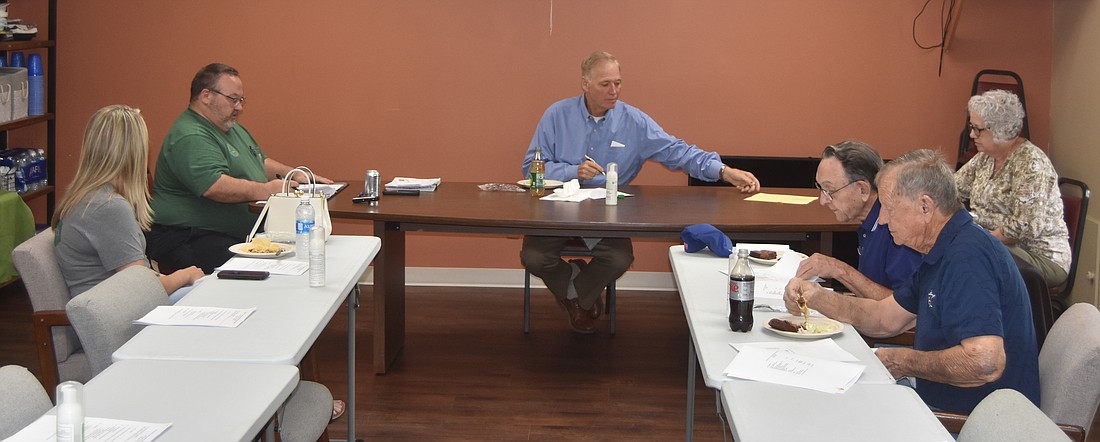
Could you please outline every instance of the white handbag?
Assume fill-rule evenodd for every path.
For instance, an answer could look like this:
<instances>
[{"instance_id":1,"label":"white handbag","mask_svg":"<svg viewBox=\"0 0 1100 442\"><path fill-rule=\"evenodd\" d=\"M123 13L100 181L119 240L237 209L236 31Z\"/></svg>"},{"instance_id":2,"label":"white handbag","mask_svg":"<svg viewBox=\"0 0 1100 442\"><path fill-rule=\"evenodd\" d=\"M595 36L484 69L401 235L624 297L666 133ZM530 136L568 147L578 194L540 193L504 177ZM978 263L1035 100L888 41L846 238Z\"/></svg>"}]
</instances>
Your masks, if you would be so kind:
<instances>
[{"instance_id":1,"label":"white handbag","mask_svg":"<svg viewBox=\"0 0 1100 442\"><path fill-rule=\"evenodd\" d=\"M262 223L267 234L275 240L282 240L293 241L296 234L296 209L300 203L300 195L305 194L310 195L310 203L316 212L316 224L324 227L325 238L326 242L332 233L332 224L328 209L327 200L323 192L315 191L316 179L313 173L308 167L298 166L289 172L283 178L282 192L270 196L262 210L246 241L251 241ZM296 172L306 176L309 185L308 192L297 191L289 187L292 177Z\"/></svg>"}]
</instances>

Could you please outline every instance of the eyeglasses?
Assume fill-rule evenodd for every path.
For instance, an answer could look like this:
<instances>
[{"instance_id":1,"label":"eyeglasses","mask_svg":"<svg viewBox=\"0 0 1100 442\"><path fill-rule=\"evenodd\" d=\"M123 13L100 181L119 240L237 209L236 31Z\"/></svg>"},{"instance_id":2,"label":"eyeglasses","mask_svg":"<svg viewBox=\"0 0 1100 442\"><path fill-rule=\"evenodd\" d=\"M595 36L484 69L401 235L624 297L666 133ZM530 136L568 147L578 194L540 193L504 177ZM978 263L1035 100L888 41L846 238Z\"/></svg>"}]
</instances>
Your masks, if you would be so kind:
<instances>
[{"instance_id":1,"label":"eyeglasses","mask_svg":"<svg viewBox=\"0 0 1100 442\"><path fill-rule=\"evenodd\" d=\"M211 88L210 91L222 96L228 99L230 103L234 106L243 105L246 99L245 96L236 97L225 94L220 91Z\"/></svg>"},{"instance_id":2,"label":"eyeglasses","mask_svg":"<svg viewBox=\"0 0 1100 442\"><path fill-rule=\"evenodd\" d=\"M814 184L819 191L830 199L834 199L835 194L839 193L842 190L857 182L859 180L854 180L835 190L830 191L822 188L820 184L816 182Z\"/></svg>"},{"instance_id":3,"label":"eyeglasses","mask_svg":"<svg viewBox=\"0 0 1100 442\"><path fill-rule=\"evenodd\" d=\"M969 130L975 133L977 138L981 136L983 131L987 131L991 129L987 127L985 128L978 127L971 123L968 123Z\"/></svg>"}]
</instances>

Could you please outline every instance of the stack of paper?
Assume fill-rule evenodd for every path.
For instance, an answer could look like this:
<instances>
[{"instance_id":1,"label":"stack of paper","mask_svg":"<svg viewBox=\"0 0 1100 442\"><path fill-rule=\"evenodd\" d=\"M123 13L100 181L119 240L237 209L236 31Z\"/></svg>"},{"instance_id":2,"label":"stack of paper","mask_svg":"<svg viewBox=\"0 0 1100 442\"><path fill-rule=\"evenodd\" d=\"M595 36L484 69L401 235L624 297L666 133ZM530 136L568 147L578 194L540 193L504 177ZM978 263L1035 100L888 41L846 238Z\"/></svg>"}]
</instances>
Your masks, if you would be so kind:
<instances>
[{"instance_id":1,"label":"stack of paper","mask_svg":"<svg viewBox=\"0 0 1100 442\"><path fill-rule=\"evenodd\" d=\"M575 179L564 183L562 187L558 189L554 189L553 193L541 198L541 200L552 201L581 202L590 199L606 199L606 188L580 188L579 181ZM618 195L622 197L628 197L633 195L618 191Z\"/></svg>"},{"instance_id":2,"label":"stack of paper","mask_svg":"<svg viewBox=\"0 0 1100 442\"><path fill-rule=\"evenodd\" d=\"M390 182L384 185L387 190L406 189L414 189L423 192L431 192L435 190L441 182L441 178L418 178L396 177Z\"/></svg>"},{"instance_id":3,"label":"stack of paper","mask_svg":"<svg viewBox=\"0 0 1100 442\"><path fill-rule=\"evenodd\" d=\"M339 182L331 184L300 184L296 189L303 192L320 193L325 195L326 199L330 199L340 190L347 186L347 182Z\"/></svg>"},{"instance_id":4,"label":"stack of paper","mask_svg":"<svg viewBox=\"0 0 1100 442\"><path fill-rule=\"evenodd\" d=\"M256 311L256 308L244 308L240 309L211 307L183 306L159 306L143 317L134 321L135 324L144 325L193 326L226 327L237 327Z\"/></svg>"}]
</instances>

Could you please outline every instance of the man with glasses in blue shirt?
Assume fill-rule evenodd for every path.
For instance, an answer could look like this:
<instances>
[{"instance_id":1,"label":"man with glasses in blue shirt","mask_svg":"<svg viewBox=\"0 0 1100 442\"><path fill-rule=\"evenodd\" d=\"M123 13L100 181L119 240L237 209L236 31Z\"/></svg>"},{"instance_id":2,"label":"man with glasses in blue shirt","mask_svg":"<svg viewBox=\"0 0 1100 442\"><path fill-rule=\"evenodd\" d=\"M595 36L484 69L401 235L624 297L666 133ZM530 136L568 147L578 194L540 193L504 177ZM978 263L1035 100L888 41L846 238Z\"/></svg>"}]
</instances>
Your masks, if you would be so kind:
<instances>
[{"instance_id":1,"label":"man with glasses in blue shirt","mask_svg":"<svg viewBox=\"0 0 1100 442\"><path fill-rule=\"evenodd\" d=\"M204 67L195 75L191 84L189 105L167 133L157 160L151 204L155 218L151 231L147 233L148 256L157 262L163 272L195 265L210 273L233 255L227 248L244 240L258 216L248 210L248 202L268 199L271 194L281 191L281 178L293 168L266 156L250 133L237 121L246 101L242 82L236 69L219 62ZM318 182L331 183L327 178L317 176Z\"/></svg>"},{"instance_id":2,"label":"man with glasses in blue shirt","mask_svg":"<svg viewBox=\"0 0 1100 442\"><path fill-rule=\"evenodd\" d=\"M867 144L857 141L845 141L824 149L817 171L815 184L821 194L819 203L833 211L839 222L860 221L861 225L856 229L859 246L859 259L858 270L835 258L817 253L800 263L796 277L807 279L816 276L837 280L858 296L874 299L886 298L892 291L910 280L921 259L920 254L911 248L895 243L888 226L877 224L881 207L874 178L884 163L878 153Z\"/></svg>"},{"instance_id":3,"label":"man with glasses in blue shirt","mask_svg":"<svg viewBox=\"0 0 1100 442\"><path fill-rule=\"evenodd\" d=\"M666 133L658 124L642 111L618 100L622 82L618 59L606 52L593 52L581 64L582 95L566 99L551 105L540 120L522 166L524 175L528 175L536 147L540 147L545 163L545 179L565 181L579 179L583 187L604 186L606 177L604 167L611 162L618 164L618 181L620 185L629 184L647 160L656 161L673 170L684 170L692 177L708 181L725 180L747 194L759 191L759 182L751 173L725 166L717 153L704 151ZM588 265L579 259L566 263L559 254L570 238L564 237L526 236L520 258L530 273L542 279L566 312L572 329L580 333L594 333L594 320L600 316L600 296L604 287L621 276L634 260L630 238L584 238L586 244L594 255Z\"/></svg>"}]
</instances>

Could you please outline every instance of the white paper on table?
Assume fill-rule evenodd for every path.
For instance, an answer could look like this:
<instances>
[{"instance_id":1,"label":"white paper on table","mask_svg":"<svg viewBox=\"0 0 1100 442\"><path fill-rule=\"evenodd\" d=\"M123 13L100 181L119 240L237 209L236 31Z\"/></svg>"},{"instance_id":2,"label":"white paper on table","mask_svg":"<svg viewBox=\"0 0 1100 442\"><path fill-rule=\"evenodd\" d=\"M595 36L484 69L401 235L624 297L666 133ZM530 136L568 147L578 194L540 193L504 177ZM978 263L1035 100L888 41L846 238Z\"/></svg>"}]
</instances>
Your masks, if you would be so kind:
<instances>
[{"instance_id":1,"label":"white paper on table","mask_svg":"<svg viewBox=\"0 0 1100 442\"><path fill-rule=\"evenodd\" d=\"M267 271L271 274L280 275L289 275L294 276L304 274L308 269L309 263L305 261L293 260L263 259L238 257L233 257L216 270L248 270Z\"/></svg>"},{"instance_id":2,"label":"white paper on table","mask_svg":"<svg viewBox=\"0 0 1100 442\"><path fill-rule=\"evenodd\" d=\"M589 192L589 199L606 199L606 188L595 188L591 189L587 189ZM623 197L630 197L634 195L623 192L617 192L618 196Z\"/></svg>"},{"instance_id":3,"label":"white paper on table","mask_svg":"<svg viewBox=\"0 0 1100 442\"><path fill-rule=\"evenodd\" d=\"M238 326L246 320L250 315L256 311L255 307L242 309L211 307L185 306L159 306L133 323L143 325L194 326L225 327L233 328Z\"/></svg>"},{"instance_id":4,"label":"white paper on table","mask_svg":"<svg viewBox=\"0 0 1100 442\"><path fill-rule=\"evenodd\" d=\"M323 193L327 199L331 199L335 194L337 192L347 186L347 182L336 182L338 183L326 184L300 184L296 189L303 192L310 192L310 191Z\"/></svg>"},{"instance_id":5,"label":"white paper on table","mask_svg":"<svg viewBox=\"0 0 1100 442\"><path fill-rule=\"evenodd\" d=\"M420 178L396 177L390 182L385 184L385 188L390 189L418 189L424 192L429 192L434 191L437 186L441 184L441 178Z\"/></svg>"},{"instance_id":6,"label":"white paper on table","mask_svg":"<svg viewBox=\"0 0 1100 442\"><path fill-rule=\"evenodd\" d=\"M789 350L799 355L841 362L859 362L859 359L839 346L832 338L800 342L790 341L778 341L743 343L730 343L729 345L740 352L745 347L755 347L778 350Z\"/></svg>"},{"instance_id":7,"label":"white paper on table","mask_svg":"<svg viewBox=\"0 0 1100 442\"><path fill-rule=\"evenodd\" d=\"M799 355L787 350L778 350L747 346L742 349L725 370L725 374L732 377L804 388L829 393L843 393L855 383L865 369L865 365L839 362Z\"/></svg>"},{"instance_id":8,"label":"white paper on table","mask_svg":"<svg viewBox=\"0 0 1100 442\"><path fill-rule=\"evenodd\" d=\"M170 427L172 423L151 423L104 418L86 417L84 423L84 441L89 442L151 442ZM7 440L40 441L51 441L56 440L56 415L47 414L42 416Z\"/></svg>"},{"instance_id":9,"label":"white paper on table","mask_svg":"<svg viewBox=\"0 0 1100 442\"><path fill-rule=\"evenodd\" d=\"M803 258L796 253L784 253L777 263L770 267L755 272L755 296L763 297L782 298L786 286L791 279L795 277L799 264Z\"/></svg>"}]
</instances>

